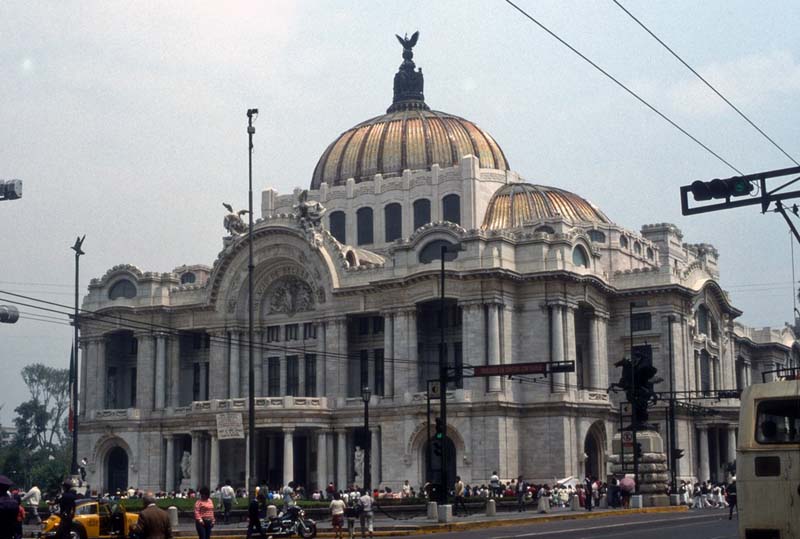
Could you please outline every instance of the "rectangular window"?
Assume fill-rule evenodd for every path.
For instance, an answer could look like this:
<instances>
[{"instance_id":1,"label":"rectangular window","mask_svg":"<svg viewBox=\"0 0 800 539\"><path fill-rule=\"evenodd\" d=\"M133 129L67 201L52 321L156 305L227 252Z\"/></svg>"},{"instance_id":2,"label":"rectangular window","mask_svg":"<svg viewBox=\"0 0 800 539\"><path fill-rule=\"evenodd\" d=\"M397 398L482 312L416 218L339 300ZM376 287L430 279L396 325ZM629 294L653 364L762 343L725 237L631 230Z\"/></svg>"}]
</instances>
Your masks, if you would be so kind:
<instances>
[{"instance_id":1,"label":"rectangular window","mask_svg":"<svg viewBox=\"0 0 800 539\"><path fill-rule=\"evenodd\" d=\"M298 339L298 324L290 324L285 326L285 341L293 341Z\"/></svg>"},{"instance_id":2,"label":"rectangular window","mask_svg":"<svg viewBox=\"0 0 800 539\"><path fill-rule=\"evenodd\" d=\"M298 396L299 384L299 367L298 356L286 356L287 382L286 395L291 396Z\"/></svg>"},{"instance_id":3,"label":"rectangular window","mask_svg":"<svg viewBox=\"0 0 800 539\"><path fill-rule=\"evenodd\" d=\"M360 317L358 320L358 335L368 335L370 328L370 317Z\"/></svg>"},{"instance_id":4,"label":"rectangular window","mask_svg":"<svg viewBox=\"0 0 800 539\"><path fill-rule=\"evenodd\" d=\"M638 331L646 331L651 330L652 326L652 318L651 313L635 313L631 318L631 331L637 332Z\"/></svg>"},{"instance_id":5,"label":"rectangular window","mask_svg":"<svg viewBox=\"0 0 800 539\"><path fill-rule=\"evenodd\" d=\"M757 414L755 439L760 444L800 444L800 397L773 399L760 401L757 406Z\"/></svg>"},{"instance_id":6,"label":"rectangular window","mask_svg":"<svg viewBox=\"0 0 800 539\"><path fill-rule=\"evenodd\" d=\"M203 342L203 335L199 333L195 333L192 335L192 339L193 349L197 350L201 349Z\"/></svg>"},{"instance_id":7,"label":"rectangular window","mask_svg":"<svg viewBox=\"0 0 800 539\"><path fill-rule=\"evenodd\" d=\"M317 396L316 391L316 371L317 359L315 354L306 354L304 358L305 365L305 370L304 395L308 397L313 397Z\"/></svg>"},{"instance_id":8,"label":"rectangular window","mask_svg":"<svg viewBox=\"0 0 800 539\"><path fill-rule=\"evenodd\" d=\"M280 341L280 326L268 326L267 329L267 342L276 342Z\"/></svg>"},{"instance_id":9,"label":"rectangular window","mask_svg":"<svg viewBox=\"0 0 800 539\"><path fill-rule=\"evenodd\" d=\"M329 230L332 236L338 241L344 245L346 242L346 214L342 211L333 211L329 216Z\"/></svg>"},{"instance_id":10,"label":"rectangular window","mask_svg":"<svg viewBox=\"0 0 800 539\"><path fill-rule=\"evenodd\" d=\"M309 339L315 339L317 336L316 324L308 322L310 323L304 323L304 339L308 340Z\"/></svg>"},{"instance_id":11,"label":"rectangular window","mask_svg":"<svg viewBox=\"0 0 800 539\"><path fill-rule=\"evenodd\" d=\"M369 385L369 350L360 350L360 384L358 390L358 394L360 395L362 389Z\"/></svg>"},{"instance_id":12,"label":"rectangular window","mask_svg":"<svg viewBox=\"0 0 800 539\"><path fill-rule=\"evenodd\" d=\"M380 334L384 332L384 318L381 316L372 317L373 329L373 334Z\"/></svg>"},{"instance_id":13,"label":"rectangular window","mask_svg":"<svg viewBox=\"0 0 800 539\"><path fill-rule=\"evenodd\" d=\"M136 392L137 386L136 382L137 378L137 370L135 367L130 370L131 375L130 376L130 398L129 407L134 408L136 407Z\"/></svg>"},{"instance_id":14,"label":"rectangular window","mask_svg":"<svg viewBox=\"0 0 800 539\"><path fill-rule=\"evenodd\" d=\"M280 397L280 357L269 357L267 361L268 369L268 396L273 397Z\"/></svg>"},{"instance_id":15,"label":"rectangular window","mask_svg":"<svg viewBox=\"0 0 800 539\"><path fill-rule=\"evenodd\" d=\"M384 371L384 349L374 349L374 385L373 394L383 396L385 393L385 384L384 380L385 376Z\"/></svg>"},{"instance_id":16,"label":"rectangular window","mask_svg":"<svg viewBox=\"0 0 800 539\"><path fill-rule=\"evenodd\" d=\"M201 364L194 362L193 365L192 390L192 401L200 401L200 370Z\"/></svg>"}]
</instances>

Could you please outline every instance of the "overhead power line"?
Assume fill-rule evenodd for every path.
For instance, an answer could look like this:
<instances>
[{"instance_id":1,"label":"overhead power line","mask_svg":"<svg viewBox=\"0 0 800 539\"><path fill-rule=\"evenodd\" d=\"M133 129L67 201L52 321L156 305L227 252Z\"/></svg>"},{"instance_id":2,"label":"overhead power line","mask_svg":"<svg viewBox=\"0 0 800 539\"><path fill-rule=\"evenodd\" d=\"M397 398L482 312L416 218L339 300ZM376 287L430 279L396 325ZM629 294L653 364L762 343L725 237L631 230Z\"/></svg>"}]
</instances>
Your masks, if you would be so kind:
<instances>
[{"instance_id":1,"label":"overhead power line","mask_svg":"<svg viewBox=\"0 0 800 539\"><path fill-rule=\"evenodd\" d=\"M657 36L640 20L627 9L617 0L612 1L669 52L730 107L749 124L756 130L784 155L796 165L800 166L800 162L796 160L789 154L774 140L770 137L747 116L727 98L693 68L679 55L661 39Z\"/></svg>"},{"instance_id":2,"label":"overhead power line","mask_svg":"<svg viewBox=\"0 0 800 539\"><path fill-rule=\"evenodd\" d=\"M523 9L510 0L504 0L510 5L524 16L562 44L628 93L656 114L709 153L740 175L744 175L741 171L702 142L639 95L571 45L529 14Z\"/></svg>"}]
</instances>

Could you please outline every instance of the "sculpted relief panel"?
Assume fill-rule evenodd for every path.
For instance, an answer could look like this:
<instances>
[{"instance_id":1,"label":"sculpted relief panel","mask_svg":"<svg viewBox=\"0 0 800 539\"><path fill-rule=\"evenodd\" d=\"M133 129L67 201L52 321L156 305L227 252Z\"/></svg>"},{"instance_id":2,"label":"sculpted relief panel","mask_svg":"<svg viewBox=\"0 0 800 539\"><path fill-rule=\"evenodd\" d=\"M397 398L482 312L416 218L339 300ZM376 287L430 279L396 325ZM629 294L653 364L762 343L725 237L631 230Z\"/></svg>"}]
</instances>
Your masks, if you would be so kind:
<instances>
[{"instance_id":1,"label":"sculpted relief panel","mask_svg":"<svg viewBox=\"0 0 800 539\"><path fill-rule=\"evenodd\" d=\"M298 312L313 311L314 302L312 289L306 282L294 276L285 276L274 282L270 288L267 297L269 314L281 313L289 315L292 315Z\"/></svg>"}]
</instances>

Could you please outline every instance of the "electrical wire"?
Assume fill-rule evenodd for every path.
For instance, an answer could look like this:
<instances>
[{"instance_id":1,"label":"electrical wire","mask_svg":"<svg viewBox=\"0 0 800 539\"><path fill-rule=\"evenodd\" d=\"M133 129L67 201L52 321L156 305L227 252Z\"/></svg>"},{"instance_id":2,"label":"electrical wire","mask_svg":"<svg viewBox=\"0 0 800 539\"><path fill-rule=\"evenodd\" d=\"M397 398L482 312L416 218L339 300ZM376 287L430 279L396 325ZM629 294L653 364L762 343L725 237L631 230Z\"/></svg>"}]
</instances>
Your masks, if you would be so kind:
<instances>
[{"instance_id":1,"label":"electrical wire","mask_svg":"<svg viewBox=\"0 0 800 539\"><path fill-rule=\"evenodd\" d=\"M760 128L737 107L692 67L661 39L652 32L647 26L620 3L619 0L613 0L614 3L649 34L710 89L737 113L742 118L784 155L796 165L800 166L800 162L796 160L789 154Z\"/></svg>"},{"instance_id":2,"label":"electrical wire","mask_svg":"<svg viewBox=\"0 0 800 539\"><path fill-rule=\"evenodd\" d=\"M740 175L745 175L741 171L675 122L623 83L579 51L544 25L525 11L511 0L504 0L510 5L524 16L577 55L621 88L664 120L693 141L707 152L736 172Z\"/></svg>"}]
</instances>

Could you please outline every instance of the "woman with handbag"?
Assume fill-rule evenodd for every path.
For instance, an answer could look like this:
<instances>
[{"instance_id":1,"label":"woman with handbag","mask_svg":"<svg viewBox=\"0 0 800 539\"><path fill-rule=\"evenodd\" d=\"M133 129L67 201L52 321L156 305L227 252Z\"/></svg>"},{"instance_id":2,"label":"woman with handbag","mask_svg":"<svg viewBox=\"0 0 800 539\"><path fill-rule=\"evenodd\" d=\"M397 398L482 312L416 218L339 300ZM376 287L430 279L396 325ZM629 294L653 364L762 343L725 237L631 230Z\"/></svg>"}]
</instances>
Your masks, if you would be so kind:
<instances>
[{"instance_id":1,"label":"woman with handbag","mask_svg":"<svg viewBox=\"0 0 800 539\"><path fill-rule=\"evenodd\" d=\"M195 502L194 515L198 539L210 539L211 535L211 531L215 523L213 502L210 498L210 490L206 485L199 489L200 498Z\"/></svg>"}]
</instances>

